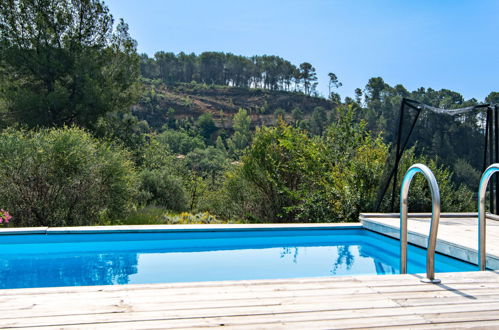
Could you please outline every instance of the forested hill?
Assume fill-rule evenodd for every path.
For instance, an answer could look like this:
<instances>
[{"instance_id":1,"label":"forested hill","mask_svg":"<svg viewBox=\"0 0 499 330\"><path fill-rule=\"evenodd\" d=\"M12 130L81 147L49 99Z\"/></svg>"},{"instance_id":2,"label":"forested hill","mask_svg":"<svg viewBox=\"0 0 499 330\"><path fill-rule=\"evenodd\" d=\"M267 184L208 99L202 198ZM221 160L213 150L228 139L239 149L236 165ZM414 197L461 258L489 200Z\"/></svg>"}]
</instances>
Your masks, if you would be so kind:
<instances>
[{"instance_id":1,"label":"forested hill","mask_svg":"<svg viewBox=\"0 0 499 330\"><path fill-rule=\"evenodd\" d=\"M329 73L328 98L319 97L316 91L317 83L317 73L313 65L307 62L296 65L278 56L258 55L249 57L220 52L204 52L200 54L173 53L160 51L150 57L144 54L139 57L142 90L140 99L133 108L133 112L139 119L146 120L150 128L160 131L165 128L176 129L188 129L208 124L212 126L210 140L213 144L218 136L225 138L232 132L234 115L242 108L249 117L252 126L274 126L280 116L288 123L305 130L312 135L323 135L329 125L336 123L338 119L337 109L346 106L353 108L356 121L364 121L369 132L374 136L381 134L386 143L392 143L396 132L401 98L408 98L438 107L450 109L474 105L484 102L499 103L499 93L492 93L484 100L466 99L459 93L446 89L437 90L422 87L410 92L402 85L389 86L381 77L372 77L363 88L356 88L354 98L346 97L343 101L336 91L341 85L335 73ZM483 114L476 113L452 119L445 116L422 115L407 147L416 147L416 154L425 154L432 158L437 158L445 165L455 170L455 179L461 182L470 176L477 177L483 161L476 154L482 148ZM466 141L461 144L454 141ZM455 167L464 167L466 171Z\"/></svg>"},{"instance_id":2,"label":"forested hill","mask_svg":"<svg viewBox=\"0 0 499 330\"><path fill-rule=\"evenodd\" d=\"M302 120L310 117L315 109L331 109L335 106L333 102L324 98L307 95L301 92L291 92L279 90L273 90L262 88L236 87L217 85L209 85L195 82L185 83L165 84L159 80L143 79L141 96L139 102L132 108L134 113L139 119L146 120L151 127L158 129L167 123L173 121L195 120L203 114L210 114L219 128L232 129L232 117L242 108L247 110L252 122L252 126L274 125L279 115L289 122Z\"/></svg>"},{"instance_id":3,"label":"forested hill","mask_svg":"<svg viewBox=\"0 0 499 330\"><path fill-rule=\"evenodd\" d=\"M313 65L307 62L296 65L278 56L270 55L257 55L249 57L221 52L205 52L198 54L175 53L159 51L151 58L144 54L140 55L140 69L143 85L142 96L138 104L133 108L134 112L140 119L145 119L153 128L159 128L168 121L195 119L203 114L210 114L219 128L231 128L233 115L241 108L245 109L251 117L253 126L273 125L280 114L287 120L296 122L309 117L316 108L331 110L340 100L339 94L332 92L329 99L319 97L316 91L317 83L317 74ZM330 88L342 86L334 73L330 73Z\"/></svg>"}]
</instances>

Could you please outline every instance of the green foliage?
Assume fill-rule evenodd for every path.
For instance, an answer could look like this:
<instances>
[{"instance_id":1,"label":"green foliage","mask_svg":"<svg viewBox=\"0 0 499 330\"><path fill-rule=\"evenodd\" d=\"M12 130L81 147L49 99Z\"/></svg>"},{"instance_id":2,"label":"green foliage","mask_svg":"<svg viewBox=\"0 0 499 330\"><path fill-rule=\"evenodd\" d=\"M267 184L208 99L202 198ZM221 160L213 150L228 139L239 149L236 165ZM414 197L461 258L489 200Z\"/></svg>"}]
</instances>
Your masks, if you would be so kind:
<instances>
[{"instance_id":1,"label":"green foliage","mask_svg":"<svg viewBox=\"0 0 499 330\"><path fill-rule=\"evenodd\" d=\"M116 112L111 112L98 119L95 129L95 134L97 137L120 143L132 153L136 162L140 162L141 152L147 142L146 135L150 130L147 121L140 120L129 112L124 113Z\"/></svg>"},{"instance_id":2,"label":"green foliage","mask_svg":"<svg viewBox=\"0 0 499 330\"><path fill-rule=\"evenodd\" d=\"M188 168L199 176L203 178L210 178L213 186L215 183L215 179L220 176L222 172L227 166L227 161L226 154L221 150L212 146L210 146L205 149L196 149L188 154L185 159Z\"/></svg>"},{"instance_id":3,"label":"green foliage","mask_svg":"<svg viewBox=\"0 0 499 330\"><path fill-rule=\"evenodd\" d=\"M185 155L190 152L196 149L201 149L205 147L205 144L201 136L193 136L185 131L183 130L177 130L167 129L161 133L157 136L157 140L166 147L171 153Z\"/></svg>"},{"instance_id":4,"label":"green foliage","mask_svg":"<svg viewBox=\"0 0 499 330\"><path fill-rule=\"evenodd\" d=\"M346 219L352 221L357 219L359 212L373 210L377 191L385 164L388 152L388 148L379 136L374 138L367 132L363 123L357 124L353 123L353 113L349 111L341 117L337 123L330 126L326 134L326 149L325 156L332 161L332 167L330 171L330 184L326 188L328 199L333 206L333 212L335 220Z\"/></svg>"},{"instance_id":5,"label":"green foliage","mask_svg":"<svg viewBox=\"0 0 499 330\"><path fill-rule=\"evenodd\" d=\"M343 83L339 82L337 75L331 72L329 74L328 72L329 82L328 86L329 90L329 95L332 95L331 87L333 87L338 88L342 86L342 84ZM336 94L335 92L334 94Z\"/></svg>"},{"instance_id":6,"label":"green foliage","mask_svg":"<svg viewBox=\"0 0 499 330\"><path fill-rule=\"evenodd\" d=\"M451 117L444 114L439 114L423 111L419 117L417 125L414 127L408 148L415 146L416 155L426 155L432 159L438 157L439 161L449 167L453 167L457 159L462 159L468 163L477 170L481 170L483 159L476 156L476 151L483 149L483 115L478 112ZM400 103L404 97L419 101L437 107L450 109L469 106L477 104L476 99L466 100L461 94L445 89L437 90L421 88L410 92L401 85L390 86L380 77L370 79L365 89L365 108L359 106L358 117L366 120L369 130L382 133L386 142L393 143L398 127ZM408 111L403 123L404 131L408 132L410 128L410 118L414 117L414 112ZM489 99L493 98L494 94L490 93ZM357 94L359 99L361 94Z\"/></svg>"},{"instance_id":7,"label":"green foliage","mask_svg":"<svg viewBox=\"0 0 499 330\"><path fill-rule=\"evenodd\" d=\"M470 165L468 162L463 159L458 159L455 163L452 169L454 173L453 180L455 182L459 185L464 185L472 191L478 191L478 186L480 181L481 173Z\"/></svg>"},{"instance_id":8,"label":"green foliage","mask_svg":"<svg viewBox=\"0 0 499 330\"><path fill-rule=\"evenodd\" d=\"M153 206L149 206L132 212L126 217L116 222L117 224L126 225L143 225L166 224L178 225L193 224L224 224L229 222L220 219L208 212L195 213L195 214L187 212L173 213L162 208Z\"/></svg>"},{"instance_id":9,"label":"green foliage","mask_svg":"<svg viewBox=\"0 0 499 330\"><path fill-rule=\"evenodd\" d=\"M102 0L7 0L0 3L0 82L0 149L5 161L0 162L1 204L15 215L15 225L76 225L98 223L222 223L222 219L243 219L247 221L356 221L360 211L372 211L383 171L388 161L388 143L394 141L398 120L398 106L404 97L442 108L454 108L478 104L476 99L466 100L461 94L445 89L437 90L421 88L411 92L401 85L390 86L380 77L370 78L364 90L356 89L354 98L346 97L344 104L335 89L342 85L335 73L329 73L328 99L309 97L317 94L317 73L312 64L305 62L297 66L277 56L240 56L224 52L185 53L157 52L153 58L136 54L136 45L123 21L116 24ZM474 209L473 193L478 182L482 160L475 152L482 148L484 113L478 113L449 118L431 113L422 113L401 163L398 176L402 177L409 166L417 162L425 163L434 171L440 183L443 211L466 211ZM430 204L429 188L422 177L418 175L413 182L409 201L410 211L428 211ZM272 121L272 112L277 120L276 127L262 127L252 132L252 118L262 124ZM129 108L137 102L139 67L142 74L141 97L137 107ZM485 102L499 103L499 93L491 92ZM225 120L238 108L230 127ZM202 103L220 107L206 111ZM203 112L198 118L192 117L201 107ZM37 130L4 129L11 126ZM216 124L212 114L219 114L220 122ZM75 126L92 129L93 135ZM196 213L170 214L187 210Z\"/></svg>"},{"instance_id":10,"label":"green foliage","mask_svg":"<svg viewBox=\"0 0 499 330\"><path fill-rule=\"evenodd\" d=\"M304 93L308 95L309 95L313 92L314 92L317 85L317 77L315 68L309 63L305 62L299 65L299 71L297 75L297 78L303 82L304 89Z\"/></svg>"},{"instance_id":11,"label":"green foliage","mask_svg":"<svg viewBox=\"0 0 499 330\"><path fill-rule=\"evenodd\" d=\"M163 216L164 223L169 224L222 224L228 222L217 219L217 217L207 212L200 213L194 214L185 212L178 214L167 214Z\"/></svg>"},{"instance_id":12,"label":"green foliage","mask_svg":"<svg viewBox=\"0 0 499 330\"><path fill-rule=\"evenodd\" d=\"M315 68L309 63L303 63L299 68L281 57L268 55L247 57L221 52L204 52L198 55L181 53L177 54L162 52L157 52L152 59L143 53L140 58L140 65L142 76L151 79L160 79L165 83L170 84L182 82L187 83L195 82L205 84L232 86L245 88L252 87L273 90L284 90L289 91L293 88L310 94L316 86L316 78Z\"/></svg>"},{"instance_id":13,"label":"green foliage","mask_svg":"<svg viewBox=\"0 0 499 330\"><path fill-rule=\"evenodd\" d=\"M178 211L183 211L187 209L188 205L188 198L181 179L175 176L167 169L144 169L140 174L139 201L140 199L142 205L152 205L165 208L169 210Z\"/></svg>"},{"instance_id":14,"label":"green foliage","mask_svg":"<svg viewBox=\"0 0 499 330\"><path fill-rule=\"evenodd\" d=\"M169 147L160 141L157 136L153 135L148 135L147 143L137 152L140 157L136 159L137 165L143 168L151 169L172 168L176 168L176 161L178 156L173 155L170 151Z\"/></svg>"},{"instance_id":15,"label":"green foliage","mask_svg":"<svg viewBox=\"0 0 499 330\"><path fill-rule=\"evenodd\" d=\"M196 126L199 130L199 134L206 140L204 141L210 141L213 133L217 130L217 128L213 119L212 115L208 113L205 113L200 116L196 122Z\"/></svg>"},{"instance_id":16,"label":"green foliage","mask_svg":"<svg viewBox=\"0 0 499 330\"><path fill-rule=\"evenodd\" d=\"M485 100L486 102L496 104L496 105L499 104L499 92L491 92L486 98Z\"/></svg>"},{"instance_id":17,"label":"green foliage","mask_svg":"<svg viewBox=\"0 0 499 330\"><path fill-rule=\"evenodd\" d=\"M297 125L302 121L304 117L303 117L304 115L301 109L299 108L294 108L291 113L292 117L294 121L295 125Z\"/></svg>"},{"instance_id":18,"label":"green foliage","mask_svg":"<svg viewBox=\"0 0 499 330\"><path fill-rule=\"evenodd\" d=\"M364 123L355 122L352 106L338 109L336 120L328 127L322 140L322 150L321 155L323 167L318 175L320 184L318 189L305 195L304 203L300 208L299 218L303 221L307 219L313 219L329 221L355 221L361 211L368 211L373 209L377 190L387 155L387 147L380 137L372 137L367 131Z\"/></svg>"},{"instance_id":19,"label":"green foliage","mask_svg":"<svg viewBox=\"0 0 499 330\"><path fill-rule=\"evenodd\" d=\"M293 207L300 203L302 188L313 186L315 176L320 165L319 154L319 145L300 130L289 126L281 120L277 127L269 128L265 127L257 129L253 143L242 159L243 166L237 168L235 173L236 181L242 180L246 182L246 189L253 192L245 195L252 196L253 201L249 204L257 207L253 210L243 210L258 218L267 221L293 221L295 217ZM243 192L234 191L236 199L244 199Z\"/></svg>"},{"instance_id":20,"label":"green foliage","mask_svg":"<svg viewBox=\"0 0 499 330\"><path fill-rule=\"evenodd\" d=\"M279 108L274 111L274 117L276 120L277 122L279 119L284 120L285 120L286 111L284 109L280 108Z\"/></svg>"},{"instance_id":21,"label":"green foliage","mask_svg":"<svg viewBox=\"0 0 499 330\"><path fill-rule=\"evenodd\" d=\"M44 126L59 126L70 124L92 127L98 117L105 113L120 110L132 104L135 100L135 85L139 72L136 42L128 35L128 26L121 20L113 32L113 19L107 7L100 0L49 0L43 1L13 0L0 2L0 67L6 84L2 96L6 101L8 112L13 119L31 127Z\"/></svg>"},{"instance_id":22,"label":"green foliage","mask_svg":"<svg viewBox=\"0 0 499 330\"><path fill-rule=\"evenodd\" d=\"M147 225L164 224L164 216L167 211L163 208L155 206L148 206L130 211L126 216L115 220L110 224L116 225ZM104 224L108 224L110 223L101 223Z\"/></svg>"},{"instance_id":23,"label":"green foliage","mask_svg":"<svg viewBox=\"0 0 499 330\"><path fill-rule=\"evenodd\" d=\"M128 153L121 149L96 140L86 131L76 128L64 128L60 129L47 129L35 131L9 130L0 133L0 153L8 157L0 163L0 179L4 185L0 193L0 201L8 210L12 210L17 226L54 226L87 225L95 223L103 219L119 217L125 213L131 204L135 189L136 175Z\"/></svg>"},{"instance_id":24,"label":"green foliage","mask_svg":"<svg viewBox=\"0 0 499 330\"><path fill-rule=\"evenodd\" d=\"M221 215L228 218L243 218L251 221L286 222L299 221L303 222L328 221L356 221L360 212L368 212L374 209L379 185L388 155L388 147L380 136L374 137L368 131L364 122L356 122L353 106L338 108L335 119L322 136L311 137L298 128L294 128L281 121L277 127L257 129L253 143L242 158L242 165L236 167L229 172L222 191L217 194L226 200ZM435 162L425 158L416 157L412 149L404 158L401 165L401 172L417 161L428 164L434 171L439 181L442 197L442 206L448 211L467 211L472 205L472 193L463 186L456 188L452 182L450 172ZM429 202L428 187L416 178L411 193L410 204L411 210L418 211L425 210ZM214 210L220 209L220 202L216 197L212 199Z\"/></svg>"},{"instance_id":25,"label":"green foliage","mask_svg":"<svg viewBox=\"0 0 499 330\"><path fill-rule=\"evenodd\" d=\"M233 128L235 132L239 132L245 134L249 134L250 132L251 119L248 114L248 112L244 109L240 108L238 112L234 115L233 120Z\"/></svg>"},{"instance_id":26,"label":"green foliage","mask_svg":"<svg viewBox=\"0 0 499 330\"><path fill-rule=\"evenodd\" d=\"M435 160L431 160L423 156L416 156L415 148L411 148L404 155L401 161L399 171L399 178L402 178L410 166L416 163L421 163L427 165L433 172L437 180L439 187L441 199L441 206L442 212L470 212L476 210L476 204L472 191L462 184L458 186L452 182L452 175L450 170L438 164ZM418 174L416 175L411 183L408 200L409 212L431 212L431 195L429 186L423 176ZM401 183L399 182L396 192L396 205L399 205L399 193ZM389 210L388 199L385 199L385 209Z\"/></svg>"},{"instance_id":27,"label":"green foliage","mask_svg":"<svg viewBox=\"0 0 499 330\"><path fill-rule=\"evenodd\" d=\"M229 138L227 142L230 154L235 158L241 157L243 150L251 143L252 132L250 131L251 119L245 109L239 109L238 113L234 116L233 121L233 125L234 133L231 138Z\"/></svg>"},{"instance_id":28,"label":"green foliage","mask_svg":"<svg viewBox=\"0 0 499 330\"><path fill-rule=\"evenodd\" d=\"M318 106L314 110L309 120L308 121L308 128L311 133L315 135L322 135L326 128L328 124L328 120L326 111L323 107Z\"/></svg>"}]
</instances>

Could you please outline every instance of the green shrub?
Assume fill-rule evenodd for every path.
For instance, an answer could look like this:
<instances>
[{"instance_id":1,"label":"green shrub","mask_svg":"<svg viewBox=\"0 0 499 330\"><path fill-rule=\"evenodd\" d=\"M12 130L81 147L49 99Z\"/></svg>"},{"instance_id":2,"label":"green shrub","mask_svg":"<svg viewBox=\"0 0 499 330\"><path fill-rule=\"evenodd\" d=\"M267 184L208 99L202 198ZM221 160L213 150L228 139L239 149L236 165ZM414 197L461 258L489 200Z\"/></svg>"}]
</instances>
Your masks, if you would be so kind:
<instances>
[{"instance_id":1,"label":"green shrub","mask_svg":"<svg viewBox=\"0 0 499 330\"><path fill-rule=\"evenodd\" d=\"M163 218L167 210L163 208L154 206L148 206L131 211L124 217L116 220L111 223L104 223L107 225L145 225L164 224L164 220Z\"/></svg>"},{"instance_id":2,"label":"green shrub","mask_svg":"<svg viewBox=\"0 0 499 330\"><path fill-rule=\"evenodd\" d=\"M290 126L281 120L277 127L264 127L257 129L253 143L246 151L241 160L242 164L229 173L226 185L231 201L227 204L238 203L240 207L240 217L259 219L272 222L279 222L296 221L297 217L298 207L306 195L315 189L320 180L317 175L322 175L322 164L320 158L320 147L317 140L309 137L305 132Z\"/></svg>"},{"instance_id":3,"label":"green shrub","mask_svg":"<svg viewBox=\"0 0 499 330\"><path fill-rule=\"evenodd\" d=\"M2 184L0 191L0 204L12 213L16 226L56 226L89 225L106 218L110 219L121 216L128 208L134 196L136 175L128 153L121 148L97 141L87 132L76 127L66 128L57 129L46 129L30 131L8 129L0 134L0 154L4 156L0 162L0 180Z\"/></svg>"},{"instance_id":4,"label":"green shrub","mask_svg":"<svg viewBox=\"0 0 499 330\"><path fill-rule=\"evenodd\" d=\"M172 175L168 169L152 169L154 170L145 169L140 174L140 200L145 205L153 205L163 207L170 210L179 211L183 211L187 209L188 201L187 194L183 187L181 179Z\"/></svg>"},{"instance_id":5,"label":"green shrub","mask_svg":"<svg viewBox=\"0 0 499 330\"><path fill-rule=\"evenodd\" d=\"M207 212L192 214L187 212L183 212L179 214L168 214L164 215L163 219L164 223L169 224L219 224L228 223L218 219L213 215Z\"/></svg>"},{"instance_id":6,"label":"green shrub","mask_svg":"<svg viewBox=\"0 0 499 330\"><path fill-rule=\"evenodd\" d=\"M157 136L157 140L173 154L182 154L184 155L198 148L204 148L205 144L201 136L193 136L182 130L174 130L168 129L163 132Z\"/></svg>"},{"instance_id":7,"label":"green shrub","mask_svg":"<svg viewBox=\"0 0 499 330\"><path fill-rule=\"evenodd\" d=\"M229 222L219 219L208 212L197 213L193 214L188 212L174 213L163 208L154 206L148 206L131 212L125 217L114 222L112 224L127 225L143 225L166 224L223 224Z\"/></svg>"}]
</instances>

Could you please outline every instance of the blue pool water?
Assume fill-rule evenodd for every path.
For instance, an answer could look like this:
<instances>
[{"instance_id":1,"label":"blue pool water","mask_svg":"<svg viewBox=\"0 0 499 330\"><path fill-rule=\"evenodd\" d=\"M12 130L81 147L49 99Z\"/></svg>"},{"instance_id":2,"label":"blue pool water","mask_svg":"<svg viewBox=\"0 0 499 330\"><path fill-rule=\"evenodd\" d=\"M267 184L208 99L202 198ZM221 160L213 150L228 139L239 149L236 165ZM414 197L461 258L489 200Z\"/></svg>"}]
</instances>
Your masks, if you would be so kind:
<instances>
[{"instance_id":1,"label":"blue pool water","mask_svg":"<svg viewBox=\"0 0 499 330\"><path fill-rule=\"evenodd\" d=\"M90 234L10 235L0 235L0 288L12 288L147 283L263 279L373 274L399 274L399 241L362 229L318 229L312 230L233 230L188 232ZM476 266L441 255L437 255L435 263L436 272L449 272L477 270ZM411 245L408 250L408 273L424 273L426 251Z\"/></svg>"}]
</instances>

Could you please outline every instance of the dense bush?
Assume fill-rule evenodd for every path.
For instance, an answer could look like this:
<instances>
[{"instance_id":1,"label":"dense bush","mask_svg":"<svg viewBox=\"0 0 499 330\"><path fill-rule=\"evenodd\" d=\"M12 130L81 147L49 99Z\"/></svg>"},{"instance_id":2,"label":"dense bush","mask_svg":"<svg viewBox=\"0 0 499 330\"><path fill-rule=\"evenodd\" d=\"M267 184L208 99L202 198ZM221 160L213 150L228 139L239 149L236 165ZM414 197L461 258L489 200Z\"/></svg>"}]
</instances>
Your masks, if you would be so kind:
<instances>
[{"instance_id":1,"label":"dense bush","mask_svg":"<svg viewBox=\"0 0 499 330\"><path fill-rule=\"evenodd\" d=\"M318 190L306 195L299 216L299 220L304 221L311 218L315 221L356 221L360 212L373 210L378 186L386 160L388 148L379 136L373 138L366 128L364 123L355 122L353 108L341 107L337 112L332 124L326 128L322 138L321 161L323 167L318 175L320 185Z\"/></svg>"},{"instance_id":2,"label":"dense bush","mask_svg":"<svg viewBox=\"0 0 499 330\"><path fill-rule=\"evenodd\" d=\"M168 129L163 132L159 134L157 138L159 142L168 147L171 153L176 154L186 154L198 148L204 148L205 144L201 136L193 136L182 130L177 131L175 130Z\"/></svg>"},{"instance_id":3,"label":"dense bush","mask_svg":"<svg viewBox=\"0 0 499 330\"><path fill-rule=\"evenodd\" d=\"M48 129L27 131L9 129L0 133L0 153L3 157L0 163L0 179L2 186L0 193L0 203L2 207L12 212L16 226L48 226L89 225L105 219L111 219L122 215L130 206L135 190L136 175L128 153L119 148L98 141L83 129L74 128Z\"/></svg>"},{"instance_id":4,"label":"dense bush","mask_svg":"<svg viewBox=\"0 0 499 330\"><path fill-rule=\"evenodd\" d=\"M257 218L268 221L293 221L300 212L297 208L306 196L307 192L314 191L319 181L317 175L321 172L320 151L320 146L315 139L309 138L305 132L287 125L283 120L277 127L264 127L257 130L252 144L242 159L242 166L237 169L236 179L239 175L243 181L241 186L244 190L234 191L236 199L242 199L245 190L250 189L248 196L253 201L248 205L254 205L253 209L244 210L248 213Z\"/></svg>"},{"instance_id":5,"label":"dense bush","mask_svg":"<svg viewBox=\"0 0 499 330\"><path fill-rule=\"evenodd\" d=\"M151 205L160 206L170 210L179 211L183 211L187 209L188 205L188 199L187 194L183 186L182 181L179 177L174 176L171 172L165 169L156 169L152 170L144 169L140 175L140 196L141 202L145 205Z\"/></svg>"}]
</instances>

